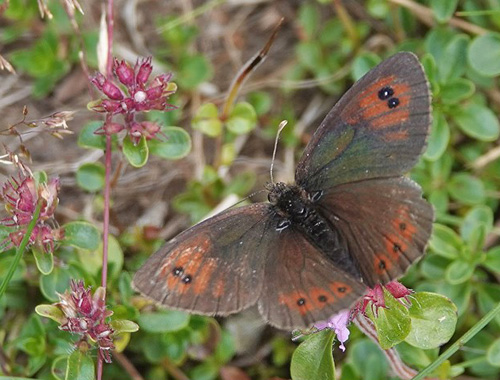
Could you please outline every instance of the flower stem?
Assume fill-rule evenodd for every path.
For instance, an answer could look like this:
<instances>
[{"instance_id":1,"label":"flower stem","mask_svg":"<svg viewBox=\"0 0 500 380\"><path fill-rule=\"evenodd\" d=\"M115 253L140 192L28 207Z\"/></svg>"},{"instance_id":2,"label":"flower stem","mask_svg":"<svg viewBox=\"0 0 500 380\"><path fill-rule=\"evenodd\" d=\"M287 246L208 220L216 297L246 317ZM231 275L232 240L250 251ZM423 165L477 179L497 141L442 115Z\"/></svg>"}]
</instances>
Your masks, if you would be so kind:
<instances>
[{"instance_id":1,"label":"flower stem","mask_svg":"<svg viewBox=\"0 0 500 380\"><path fill-rule=\"evenodd\" d=\"M445 351L433 362L411 380L419 380L423 379L427 376L434 370L440 366L441 364L455 353L472 338L488 324L496 315L500 313L500 302L496 307L489 312L471 328L467 332Z\"/></svg>"},{"instance_id":2,"label":"flower stem","mask_svg":"<svg viewBox=\"0 0 500 380\"><path fill-rule=\"evenodd\" d=\"M0 299L1 299L7 288L10 281L14 275L15 271L18 266L24 251L25 250L35 226L38 221L39 216L42 205L40 199L37 203L31 222L28 224L26 232L21 242L21 243L17 249L16 254L7 274L2 283L0 287Z\"/></svg>"}]
</instances>

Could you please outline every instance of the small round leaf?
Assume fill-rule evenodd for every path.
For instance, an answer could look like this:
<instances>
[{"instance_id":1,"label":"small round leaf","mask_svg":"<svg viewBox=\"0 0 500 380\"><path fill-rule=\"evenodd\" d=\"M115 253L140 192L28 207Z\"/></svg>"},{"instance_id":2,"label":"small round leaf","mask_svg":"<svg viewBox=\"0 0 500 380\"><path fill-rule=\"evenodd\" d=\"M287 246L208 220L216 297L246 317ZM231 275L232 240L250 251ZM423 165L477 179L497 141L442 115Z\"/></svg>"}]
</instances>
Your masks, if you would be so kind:
<instances>
[{"instance_id":1,"label":"small round leaf","mask_svg":"<svg viewBox=\"0 0 500 380\"><path fill-rule=\"evenodd\" d=\"M412 305L409 310L409 314L411 319L411 330L405 341L413 346L423 349L430 349L438 347L449 341L455 331L457 320L457 307L447 298L438 294L423 292L417 292L411 298Z\"/></svg>"},{"instance_id":2,"label":"small round leaf","mask_svg":"<svg viewBox=\"0 0 500 380\"><path fill-rule=\"evenodd\" d=\"M500 34L494 33L488 33L483 35L476 37L469 46L468 57L468 61L472 68L483 75L492 77L500 74Z\"/></svg>"},{"instance_id":3,"label":"small round leaf","mask_svg":"<svg viewBox=\"0 0 500 380\"><path fill-rule=\"evenodd\" d=\"M477 178L467 173L458 173L453 175L449 181L447 187L449 192L452 197L458 201L468 205L472 205L484 202L486 197L485 190L483 183Z\"/></svg>"},{"instance_id":4,"label":"small round leaf","mask_svg":"<svg viewBox=\"0 0 500 380\"><path fill-rule=\"evenodd\" d=\"M105 169L103 165L99 163L83 163L78 169L76 175L76 180L79 186L83 189L90 192L96 192L100 190L104 187L105 179Z\"/></svg>"},{"instance_id":5,"label":"small round leaf","mask_svg":"<svg viewBox=\"0 0 500 380\"><path fill-rule=\"evenodd\" d=\"M150 153L165 159L174 160L185 157L191 151L191 140L189 134L183 129L178 127L171 126L167 127L163 127L161 131L166 137L159 136L161 140L153 139L148 142Z\"/></svg>"},{"instance_id":6,"label":"small round leaf","mask_svg":"<svg viewBox=\"0 0 500 380\"><path fill-rule=\"evenodd\" d=\"M139 326L145 331L153 333L160 333L180 330L184 328L188 325L190 317L187 313L175 310L161 310L153 313L141 314L138 320Z\"/></svg>"},{"instance_id":7,"label":"small round leaf","mask_svg":"<svg viewBox=\"0 0 500 380\"><path fill-rule=\"evenodd\" d=\"M65 236L64 237L64 242L69 245L82 249L92 251L96 250L99 246L101 239L101 235L99 231L95 226L90 223L82 221L76 221L74 222L70 222L64 225Z\"/></svg>"},{"instance_id":8,"label":"small round leaf","mask_svg":"<svg viewBox=\"0 0 500 380\"><path fill-rule=\"evenodd\" d=\"M238 135L247 133L256 127L257 116L254 109L250 104L245 102L240 103L236 104L234 108L230 114L228 119L226 123L228 130Z\"/></svg>"},{"instance_id":9,"label":"small round leaf","mask_svg":"<svg viewBox=\"0 0 500 380\"><path fill-rule=\"evenodd\" d=\"M127 134L123 142L123 153L126 158L130 164L134 167L139 168L145 165L147 162L149 154L149 149L144 136L142 136L139 142L135 145Z\"/></svg>"},{"instance_id":10,"label":"small round leaf","mask_svg":"<svg viewBox=\"0 0 500 380\"><path fill-rule=\"evenodd\" d=\"M332 346L335 335L331 329L326 329L311 335L297 347L292 356L290 371L293 380L308 380L312 379L335 380L335 370L332 353Z\"/></svg>"},{"instance_id":11,"label":"small round leaf","mask_svg":"<svg viewBox=\"0 0 500 380\"><path fill-rule=\"evenodd\" d=\"M500 125L496 115L488 108L479 104L470 103L462 107L458 107L454 115L457 123L461 130L467 135L482 141L494 141L498 139L500 135Z\"/></svg>"}]
</instances>

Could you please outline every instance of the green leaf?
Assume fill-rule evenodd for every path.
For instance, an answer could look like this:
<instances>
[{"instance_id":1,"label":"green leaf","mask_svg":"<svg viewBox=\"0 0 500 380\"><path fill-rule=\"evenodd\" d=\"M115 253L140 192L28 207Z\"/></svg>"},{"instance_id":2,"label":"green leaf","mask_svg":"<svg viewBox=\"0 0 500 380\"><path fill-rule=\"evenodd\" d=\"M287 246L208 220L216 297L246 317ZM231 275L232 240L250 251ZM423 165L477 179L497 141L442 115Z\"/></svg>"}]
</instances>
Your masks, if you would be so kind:
<instances>
[{"instance_id":1,"label":"green leaf","mask_svg":"<svg viewBox=\"0 0 500 380\"><path fill-rule=\"evenodd\" d=\"M485 261L483 263L487 268L495 273L500 273L500 246L496 246L487 252Z\"/></svg>"},{"instance_id":2,"label":"green leaf","mask_svg":"<svg viewBox=\"0 0 500 380\"><path fill-rule=\"evenodd\" d=\"M201 106L198 110L193 118L192 124L193 128L200 131L204 134L211 137L215 137L219 136L222 132L222 123L218 116L218 110L214 103L206 103Z\"/></svg>"},{"instance_id":3,"label":"green leaf","mask_svg":"<svg viewBox=\"0 0 500 380\"><path fill-rule=\"evenodd\" d=\"M180 330L184 328L188 325L190 317L187 313L175 310L164 310L140 315L138 321L140 327L145 331L155 333L160 333Z\"/></svg>"},{"instance_id":4,"label":"green leaf","mask_svg":"<svg viewBox=\"0 0 500 380\"><path fill-rule=\"evenodd\" d=\"M440 91L439 96L442 102L446 104L456 104L463 100L467 99L473 95L475 91L475 87L474 82L468 79L462 78L456 78L450 80L443 84Z\"/></svg>"},{"instance_id":5,"label":"green leaf","mask_svg":"<svg viewBox=\"0 0 500 380\"><path fill-rule=\"evenodd\" d=\"M67 370L68 356L69 355L61 355L56 358L52 363L51 370L52 375L58 380L63 380Z\"/></svg>"},{"instance_id":6,"label":"green leaf","mask_svg":"<svg viewBox=\"0 0 500 380\"><path fill-rule=\"evenodd\" d=\"M454 113L455 120L462 131L467 135L482 141L494 141L498 139L500 135L500 125L496 115L487 107L479 104L469 103L462 107L456 109Z\"/></svg>"},{"instance_id":7,"label":"green leaf","mask_svg":"<svg viewBox=\"0 0 500 380\"><path fill-rule=\"evenodd\" d=\"M105 135L99 135L95 134L95 131L102 127L103 123L102 121L90 121L83 127L78 136L78 142L77 142L80 147L91 149L97 149L104 150L106 146L106 139Z\"/></svg>"},{"instance_id":8,"label":"green leaf","mask_svg":"<svg viewBox=\"0 0 500 380\"><path fill-rule=\"evenodd\" d=\"M266 92L262 91L256 91L247 95L247 99L254 109L257 115L261 116L265 114L270 111L273 101L270 94Z\"/></svg>"},{"instance_id":9,"label":"green leaf","mask_svg":"<svg viewBox=\"0 0 500 380\"><path fill-rule=\"evenodd\" d=\"M446 281L450 284L455 285L463 283L467 281L471 278L473 274L475 269L475 265L468 261L462 260L454 260L448 267L445 272L445 277Z\"/></svg>"},{"instance_id":10,"label":"green leaf","mask_svg":"<svg viewBox=\"0 0 500 380\"><path fill-rule=\"evenodd\" d=\"M35 308L36 313L41 316L52 319L53 320L59 324L63 324L65 320L65 316L61 309L56 306L52 305L48 305L44 304L45 305L37 305Z\"/></svg>"},{"instance_id":11,"label":"green leaf","mask_svg":"<svg viewBox=\"0 0 500 380\"><path fill-rule=\"evenodd\" d=\"M377 344L366 338L362 338L353 342L349 348L347 353L349 357L349 360L355 368L360 380L385 380L389 378L388 371L388 364L386 358ZM344 380L354 380L350 377L342 378ZM342 373L344 372L342 366Z\"/></svg>"},{"instance_id":12,"label":"green leaf","mask_svg":"<svg viewBox=\"0 0 500 380\"><path fill-rule=\"evenodd\" d=\"M496 76L500 74L500 34L494 33L486 33L486 34L476 37L469 46L468 57L468 61L472 68L481 74L491 77Z\"/></svg>"},{"instance_id":13,"label":"green leaf","mask_svg":"<svg viewBox=\"0 0 500 380\"><path fill-rule=\"evenodd\" d=\"M248 103L244 102L239 102L241 103L236 104L230 114L226 123L228 130L238 135L244 134L249 132L255 128L257 120L257 116L252 106Z\"/></svg>"},{"instance_id":14,"label":"green leaf","mask_svg":"<svg viewBox=\"0 0 500 380\"><path fill-rule=\"evenodd\" d=\"M210 79L213 74L213 68L205 56L200 54L196 55L183 56L179 62L179 69L177 76L180 87L186 90L195 88L205 81Z\"/></svg>"},{"instance_id":15,"label":"green leaf","mask_svg":"<svg viewBox=\"0 0 500 380\"><path fill-rule=\"evenodd\" d=\"M81 264L87 273L97 276L102 267L103 253L103 246L102 241L98 241L98 246L96 250L91 250L79 251L78 254ZM123 252L119 243L113 235L109 235L108 246L108 266L109 276L114 279L119 275L123 266Z\"/></svg>"},{"instance_id":16,"label":"green leaf","mask_svg":"<svg viewBox=\"0 0 500 380\"><path fill-rule=\"evenodd\" d=\"M494 218L492 209L490 207L482 205L478 205L469 210L462 221L460 229L461 236L465 241L469 240L474 232L478 227L482 225L486 228L486 233L490 232L493 226L493 222Z\"/></svg>"},{"instance_id":17,"label":"green leaf","mask_svg":"<svg viewBox=\"0 0 500 380\"><path fill-rule=\"evenodd\" d=\"M438 22L443 23L447 22L453 15L457 7L458 0L441 0L437 1L431 1L430 4L436 18Z\"/></svg>"},{"instance_id":18,"label":"green leaf","mask_svg":"<svg viewBox=\"0 0 500 380\"><path fill-rule=\"evenodd\" d=\"M298 22L301 28L305 35L305 39L312 39L316 33L316 31L320 25L319 18L319 13L317 8L312 4L308 3L304 3L300 8L298 15Z\"/></svg>"},{"instance_id":19,"label":"green leaf","mask_svg":"<svg viewBox=\"0 0 500 380\"><path fill-rule=\"evenodd\" d=\"M46 275L50 273L53 269L54 263L53 258L53 254L52 252L48 252L46 253L41 250L35 246L34 247L33 245L32 250L38 270L43 274Z\"/></svg>"},{"instance_id":20,"label":"green leaf","mask_svg":"<svg viewBox=\"0 0 500 380\"><path fill-rule=\"evenodd\" d=\"M134 167L139 168L145 165L147 162L149 154L149 150L146 139L143 135L139 141L135 146L128 134L123 141L123 153L126 158L130 164Z\"/></svg>"},{"instance_id":21,"label":"green leaf","mask_svg":"<svg viewBox=\"0 0 500 380\"><path fill-rule=\"evenodd\" d=\"M429 245L433 252L437 253L437 254L450 259L454 259L458 257L462 247L463 243L458 235L453 230L446 226L436 223L433 228L433 232L430 240Z\"/></svg>"},{"instance_id":22,"label":"green leaf","mask_svg":"<svg viewBox=\"0 0 500 380\"><path fill-rule=\"evenodd\" d=\"M292 380L308 380L312 379L335 380L335 370L332 353L332 347L335 334L331 329L326 329L319 332L311 334L305 341L301 343L293 353L291 363L290 369Z\"/></svg>"},{"instance_id":23,"label":"green leaf","mask_svg":"<svg viewBox=\"0 0 500 380\"><path fill-rule=\"evenodd\" d=\"M405 339L409 333L411 328L411 321L409 317L408 309L392 296L393 295L384 288L384 296L386 308L381 307L377 309L377 316L375 316L373 311L371 308L367 308L367 314L374 323L376 328L379 342L382 349L388 349L392 347Z\"/></svg>"},{"instance_id":24,"label":"green leaf","mask_svg":"<svg viewBox=\"0 0 500 380\"><path fill-rule=\"evenodd\" d=\"M113 320L109 323L117 335L118 333L131 332L129 333L135 332L139 330L139 324L138 326L135 322L128 320Z\"/></svg>"},{"instance_id":25,"label":"green leaf","mask_svg":"<svg viewBox=\"0 0 500 380\"><path fill-rule=\"evenodd\" d=\"M90 251L96 250L101 242L101 235L99 231L95 226L90 223L82 221L73 221L75 222L70 222L64 225L64 240L65 244L78 248Z\"/></svg>"},{"instance_id":26,"label":"green leaf","mask_svg":"<svg viewBox=\"0 0 500 380\"><path fill-rule=\"evenodd\" d=\"M104 187L105 181L105 169L102 164L97 162L98 163L85 163L80 166L77 171L76 176L76 180L78 185L83 189L89 192L96 192L100 190Z\"/></svg>"},{"instance_id":27,"label":"green leaf","mask_svg":"<svg viewBox=\"0 0 500 380\"><path fill-rule=\"evenodd\" d=\"M296 47L297 52L296 52L299 63L301 64L311 71L316 72L321 64L323 60L322 54L321 47L318 41L312 41L302 42L298 44L297 49Z\"/></svg>"},{"instance_id":28,"label":"green leaf","mask_svg":"<svg viewBox=\"0 0 500 380\"><path fill-rule=\"evenodd\" d=\"M372 53L362 53L355 58L353 62L351 69L352 76L354 80L358 80L364 75L371 69L376 66L380 62L380 58L376 54Z\"/></svg>"},{"instance_id":29,"label":"green leaf","mask_svg":"<svg viewBox=\"0 0 500 380\"><path fill-rule=\"evenodd\" d=\"M174 160L182 158L188 155L191 150L191 140L189 134L183 129L178 127L171 126L167 127L162 127L161 131L166 137L166 141L161 141L157 139L153 139L148 142L150 153L165 159ZM165 137L159 137L163 140Z\"/></svg>"},{"instance_id":30,"label":"green leaf","mask_svg":"<svg viewBox=\"0 0 500 380\"><path fill-rule=\"evenodd\" d=\"M484 202L486 197L484 186L481 180L467 173L457 173L452 176L447 185L447 188L451 196L458 201L468 205L473 205Z\"/></svg>"},{"instance_id":31,"label":"green leaf","mask_svg":"<svg viewBox=\"0 0 500 380\"><path fill-rule=\"evenodd\" d=\"M59 300L57 293L63 293L69 288L69 284L72 277L71 273L66 269L61 268L56 266L53 270L49 275L42 275L40 279L40 289L44 296L50 301L55 302Z\"/></svg>"},{"instance_id":32,"label":"green leaf","mask_svg":"<svg viewBox=\"0 0 500 380\"><path fill-rule=\"evenodd\" d=\"M438 294L423 292L418 292L411 296L411 306L409 310L411 321L411 329L405 341L413 346L425 349L430 349L438 347L449 341L454 334L457 321L457 307L447 298Z\"/></svg>"},{"instance_id":33,"label":"green leaf","mask_svg":"<svg viewBox=\"0 0 500 380\"><path fill-rule=\"evenodd\" d=\"M85 353L83 353L79 350L75 350L68 358L67 367L65 378L65 380L94 380L95 376L94 363L91 357Z\"/></svg>"},{"instance_id":34,"label":"green leaf","mask_svg":"<svg viewBox=\"0 0 500 380\"><path fill-rule=\"evenodd\" d=\"M469 43L469 37L464 34L459 34L454 36L446 46L444 53L444 57L437 61L439 74L441 83L446 83L452 79L455 79L463 75L466 69L467 48Z\"/></svg>"},{"instance_id":35,"label":"green leaf","mask_svg":"<svg viewBox=\"0 0 500 380\"><path fill-rule=\"evenodd\" d=\"M427 159L431 161L435 161L440 158L445 151L448 145L450 138L450 130L447 122L444 116L441 112L435 110L434 114L432 127L431 132L429 138L427 149L424 156Z\"/></svg>"},{"instance_id":36,"label":"green leaf","mask_svg":"<svg viewBox=\"0 0 500 380\"><path fill-rule=\"evenodd\" d=\"M487 360L489 364L496 367L500 367L500 338L498 338L488 347L486 355Z\"/></svg>"}]
</instances>

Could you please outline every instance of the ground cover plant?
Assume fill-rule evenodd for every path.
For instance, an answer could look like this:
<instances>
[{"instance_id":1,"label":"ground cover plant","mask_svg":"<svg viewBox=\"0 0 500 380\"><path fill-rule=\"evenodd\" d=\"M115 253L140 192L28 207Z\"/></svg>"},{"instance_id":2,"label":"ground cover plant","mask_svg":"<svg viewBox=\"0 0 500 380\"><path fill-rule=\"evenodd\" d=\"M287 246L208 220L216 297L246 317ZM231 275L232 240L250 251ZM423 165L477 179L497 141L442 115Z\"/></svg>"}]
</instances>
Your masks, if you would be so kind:
<instances>
[{"instance_id":1,"label":"ground cover plant","mask_svg":"<svg viewBox=\"0 0 500 380\"><path fill-rule=\"evenodd\" d=\"M179 380L316 379L497 379L500 375L500 255L499 237L500 151L499 142L500 0L454 0L432 1L393 0L241 1L118 1L97 2L12 0L1 3L1 93L2 127L1 195L5 210L1 216L0 291L0 379L175 379ZM424 257L399 280L372 289L350 312L339 314L309 330L281 331L266 325L253 309L222 319L162 308L132 290L132 275L163 243L192 224L245 198L268 183L275 138L282 119L288 122L279 139L273 173L275 180L292 181L296 163L319 122L344 92L368 70L400 50L416 53L426 72L432 92L433 120L424 155L408 176L419 183L435 211L434 229ZM262 192L243 202L264 201Z\"/></svg>"}]
</instances>

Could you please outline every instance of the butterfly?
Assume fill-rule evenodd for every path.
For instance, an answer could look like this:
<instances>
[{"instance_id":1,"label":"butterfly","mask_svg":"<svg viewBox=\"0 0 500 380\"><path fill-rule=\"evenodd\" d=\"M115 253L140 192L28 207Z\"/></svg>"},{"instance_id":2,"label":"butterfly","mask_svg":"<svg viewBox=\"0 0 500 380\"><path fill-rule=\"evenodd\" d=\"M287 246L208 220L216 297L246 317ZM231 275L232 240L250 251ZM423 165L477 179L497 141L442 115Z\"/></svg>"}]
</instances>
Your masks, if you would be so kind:
<instances>
[{"instance_id":1,"label":"butterfly","mask_svg":"<svg viewBox=\"0 0 500 380\"><path fill-rule=\"evenodd\" d=\"M420 186L404 176L416 163L425 148L431 122L430 90L423 68L414 54L400 51L371 70L350 88L327 115L308 143L296 169L295 184L275 183L266 185L269 201L226 210L188 229L169 241L148 259L135 275L133 285L140 293L168 307L208 315L226 316L257 304L261 317L270 324L281 329L304 328L351 306L372 286L386 283L401 276L413 262L422 256L432 228L433 207L423 199Z\"/></svg>"}]
</instances>

